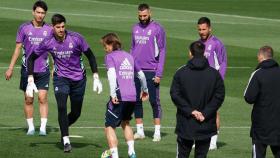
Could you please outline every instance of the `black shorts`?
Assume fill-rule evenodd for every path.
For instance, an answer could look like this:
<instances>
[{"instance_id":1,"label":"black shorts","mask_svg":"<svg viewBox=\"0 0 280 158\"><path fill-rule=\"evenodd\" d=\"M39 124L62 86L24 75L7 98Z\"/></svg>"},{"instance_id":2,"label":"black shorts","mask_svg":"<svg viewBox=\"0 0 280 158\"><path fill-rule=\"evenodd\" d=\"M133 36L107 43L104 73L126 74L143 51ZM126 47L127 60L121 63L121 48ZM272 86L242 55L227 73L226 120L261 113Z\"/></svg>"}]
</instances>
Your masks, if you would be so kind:
<instances>
[{"instance_id":1,"label":"black shorts","mask_svg":"<svg viewBox=\"0 0 280 158\"><path fill-rule=\"evenodd\" d=\"M34 80L34 82L38 90L48 90L49 88L50 72L48 68L45 72L35 73L33 74ZM24 91L25 93L26 89L28 82L28 74L24 67L21 68L21 73L20 86L19 88L23 91Z\"/></svg>"},{"instance_id":2,"label":"black shorts","mask_svg":"<svg viewBox=\"0 0 280 158\"><path fill-rule=\"evenodd\" d=\"M135 105L135 102L121 101L120 100L119 104L113 104L111 100L107 103L107 110L105 114L105 127L107 127L112 126L110 127L114 128L119 127L122 121L131 120Z\"/></svg>"}]
</instances>

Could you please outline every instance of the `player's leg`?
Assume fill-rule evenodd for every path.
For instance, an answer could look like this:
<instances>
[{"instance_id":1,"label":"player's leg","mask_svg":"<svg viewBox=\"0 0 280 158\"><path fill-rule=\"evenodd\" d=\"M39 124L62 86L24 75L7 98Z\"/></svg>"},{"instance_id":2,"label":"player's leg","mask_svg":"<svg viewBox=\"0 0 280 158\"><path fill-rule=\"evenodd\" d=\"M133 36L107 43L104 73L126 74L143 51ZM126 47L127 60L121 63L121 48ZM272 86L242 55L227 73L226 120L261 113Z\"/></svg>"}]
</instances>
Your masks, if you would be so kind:
<instances>
[{"instance_id":1,"label":"player's leg","mask_svg":"<svg viewBox=\"0 0 280 158\"><path fill-rule=\"evenodd\" d=\"M29 135L34 135L35 133L35 127L33 121L33 114L34 110L33 105L34 98L29 97L28 98L24 92L25 101L24 99L24 107L25 117L27 122L28 128L28 130L26 134Z\"/></svg>"},{"instance_id":2,"label":"player's leg","mask_svg":"<svg viewBox=\"0 0 280 158\"><path fill-rule=\"evenodd\" d=\"M20 87L20 88L24 93L24 109L25 117L27 122L28 128L27 135L34 135L35 133L35 127L33 121L33 114L34 110L33 105L34 98L28 97L26 95L26 93L25 93L28 82L28 78L27 73L24 67L22 67L21 70Z\"/></svg>"},{"instance_id":3,"label":"player's leg","mask_svg":"<svg viewBox=\"0 0 280 158\"><path fill-rule=\"evenodd\" d=\"M217 112L216 117L216 122L217 130L217 134L211 137L211 140L209 150L216 150L217 148L217 143L218 137L220 126L220 116L219 112Z\"/></svg>"},{"instance_id":4,"label":"player's leg","mask_svg":"<svg viewBox=\"0 0 280 158\"><path fill-rule=\"evenodd\" d=\"M270 146L272 152L274 156L274 158L280 158L280 145L276 146Z\"/></svg>"},{"instance_id":5,"label":"player's leg","mask_svg":"<svg viewBox=\"0 0 280 158\"><path fill-rule=\"evenodd\" d=\"M137 78L135 78L136 95L136 103L134 111L135 118L137 131L136 132L134 135L134 139L144 139L145 137L143 123L143 106L141 98L140 100L141 87L140 80Z\"/></svg>"},{"instance_id":6,"label":"player's leg","mask_svg":"<svg viewBox=\"0 0 280 158\"><path fill-rule=\"evenodd\" d=\"M267 145L260 142L256 140L253 140L252 143L253 144L252 151L252 158L265 158L266 156L266 151Z\"/></svg>"},{"instance_id":7,"label":"player's leg","mask_svg":"<svg viewBox=\"0 0 280 158\"><path fill-rule=\"evenodd\" d=\"M152 107L155 129L153 137L153 141L155 141L156 142L161 140L161 135L160 131L161 119L162 112L160 103L159 88L159 84L156 84L153 79L155 75L155 73L153 72L145 72L145 75L147 80L147 84L149 91L149 101Z\"/></svg>"},{"instance_id":8,"label":"player's leg","mask_svg":"<svg viewBox=\"0 0 280 158\"><path fill-rule=\"evenodd\" d=\"M107 104L107 110L105 114L105 133L110 151L112 155L112 158L117 158L119 157L118 152L118 147L117 149L118 143L117 137L115 132L115 128L119 126L121 122L121 118L120 115L121 111L120 106L121 108L121 102L118 104L113 104L110 100Z\"/></svg>"},{"instance_id":9,"label":"player's leg","mask_svg":"<svg viewBox=\"0 0 280 158\"><path fill-rule=\"evenodd\" d=\"M86 78L83 79L79 81L76 81L71 83L70 93L71 111L68 115L69 126L76 122L78 119L80 117L83 103L84 96L86 85Z\"/></svg>"},{"instance_id":10,"label":"player's leg","mask_svg":"<svg viewBox=\"0 0 280 158\"><path fill-rule=\"evenodd\" d=\"M195 143L196 143L195 150L195 156L193 157L198 158L206 158L207 156L208 151L210 144L211 138L207 138L209 139L201 140L196 140Z\"/></svg>"},{"instance_id":11,"label":"player's leg","mask_svg":"<svg viewBox=\"0 0 280 158\"><path fill-rule=\"evenodd\" d=\"M136 155L134 147L134 142L133 131L129 123L129 121L133 118L131 117L134 110L135 104L135 102L123 102L122 110L121 114L122 118L122 122L121 124L123 131L126 142L128 146L128 154L129 158L136 158Z\"/></svg>"},{"instance_id":12,"label":"player's leg","mask_svg":"<svg viewBox=\"0 0 280 158\"><path fill-rule=\"evenodd\" d=\"M177 137L177 151L176 158L188 158L192 149L192 144L193 146L194 142L193 140L186 140L178 136Z\"/></svg>"},{"instance_id":13,"label":"player's leg","mask_svg":"<svg viewBox=\"0 0 280 158\"><path fill-rule=\"evenodd\" d=\"M71 148L69 136L69 126L67 114L67 101L68 95L70 92L70 84L68 80L68 79L61 77L57 77L55 74L54 76L54 82L53 80L54 87L54 91L57 104L58 112L58 120L61 133L61 142L63 143L64 147L64 152L70 152L71 150Z\"/></svg>"},{"instance_id":14,"label":"player's leg","mask_svg":"<svg viewBox=\"0 0 280 158\"><path fill-rule=\"evenodd\" d=\"M39 104L41 119L40 131L39 135L41 135L43 136L47 134L46 132L46 128L48 113L48 99L47 95L48 95L49 84L50 76L50 72L47 70L46 72L38 73L34 75L35 83L39 91L38 96Z\"/></svg>"},{"instance_id":15,"label":"player's leg","mask_svg":"<svg viewBox=\"0 0 280 158\"><path fill-rule=\"evenodd\" d=\"M40 110L41 120L40 131L39 135L42 135L43 136L47 134L46 132L46 128L48 113L48 97L47 99L48 91L46 90L39 90L38 98L39 102Z\"/></svg>"}]
</instances>

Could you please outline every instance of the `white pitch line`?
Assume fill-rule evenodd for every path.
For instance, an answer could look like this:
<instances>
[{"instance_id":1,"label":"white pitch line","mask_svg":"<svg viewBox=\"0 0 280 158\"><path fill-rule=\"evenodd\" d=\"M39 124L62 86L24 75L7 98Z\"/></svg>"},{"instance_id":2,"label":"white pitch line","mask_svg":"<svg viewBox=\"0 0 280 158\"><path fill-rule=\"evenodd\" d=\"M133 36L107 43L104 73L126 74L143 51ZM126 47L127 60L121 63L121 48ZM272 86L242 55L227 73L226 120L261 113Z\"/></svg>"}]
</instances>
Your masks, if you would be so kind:
<instances>
[{"instance_id":1,"label":"white pitch line","mask_svg":"<svg viewBox=\"0 0 280 158\"><path fill-rule=\"evenodd\" d=\"M251 69L253 67L241 67L243 66L239 67L233 67L230 66L226 68L233 69Z\"/></svg>"},{"instance_id":2,"label":"white pitch line","mask_svg":"<svg viewBox=\"0 0 280 158\"><path fill-rule=\"evenodd\" d=\"M276 22L280 22L280 19L261 18L257 17L244 16L231 14L224 14L218 13L204 12L198 11L182 10L170 9L166 8L152 7L152 9L154 8L160 10L166 11L181 12L188 13L203 14L219 16L226 17L232 17L244 19L261 20ZM124 6L137 7L137 5L127 4L122 3L106 2L91 0L75 0L78 1L90 2L94 3L105 4L117 5Z\"/></svg>"},{"instance_id":3,"label":"white pitch line","mask_svg":"<svg viewBox=\"0 0 280 158\"><path fill-rule=\"evenodd\" d=\"M124 19L135 20L135 17L131 17L117 16L105 15L89 14L85 14L71 13L63 12L64 15L76 16L93 17L102 18L121 19L119 18ZM190 23L194 23L197 21L193 20L189 20L175 19L171 19L157 18L158 21L167 22L175 22ZM261 25L266 25L265 23L261 24L251 23L244 23L238 22L240 23L230 22L215 22L215 23L219 24L223 24L240 25L258 25L263 26ZM0 7L0 9L9 10L13 10L26 12L30 12L30 10L26 9L17 8L5 7ZM53 14L56 13L60 13L58 12L50 11L48 12ZM157 8L160 9L164 9L162 8ZM169 9L168 9L166 10L171 10ZM113 2L112 4L114 4ZM190 10L189 12L191 12Z\"/></svg>"},{"instance_id":4,"label":"white pitch line","mask_svg":"<svg viewBox=\"0 0 280 158\"><path fill-rule=\"evenodd\" d=\"M251 127L247 126L223 126L219 128L223 129L248 129ZM69 127L72 129L104 129L104 127L97 127L99 126L93 127L88 126L86 127ZM24 129L27 127L0 127L0 129ZM164 129L175 129L175 127L174 127L173 127L164 126L160 128ZM145 127L145 129L154 129L154 127ZM53 128L59 129L59 127L50 127ZM137 127L131 127L135 129Z\"/></svg>"}]
</instances>

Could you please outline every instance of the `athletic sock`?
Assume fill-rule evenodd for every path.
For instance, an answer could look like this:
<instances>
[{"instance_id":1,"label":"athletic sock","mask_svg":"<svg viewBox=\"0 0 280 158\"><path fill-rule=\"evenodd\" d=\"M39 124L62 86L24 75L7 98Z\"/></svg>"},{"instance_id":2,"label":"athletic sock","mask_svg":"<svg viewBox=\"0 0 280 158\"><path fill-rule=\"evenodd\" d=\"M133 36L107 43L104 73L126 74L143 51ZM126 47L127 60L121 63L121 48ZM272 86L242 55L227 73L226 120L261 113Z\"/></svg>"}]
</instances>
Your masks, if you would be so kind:
<instances>
[{"instance_id":1,"label":"athletic sock","mask_svg":"<svg viewBox=\"0 0 280 158\"><path fill-rule=\"evenodd\" d=\"M65 145L66 144L70 144L70 141L69 136L64 136L63 139L63 144Z\"/></svg>"},{"instance_id":2,"label":"athletic sock","mask_svg":"<svg viewBox=\"0 0 280 158\"><path fill-rule=\"evenodd\" d=\"M211 140L210 145L216 145L218 137L218 135L215 135L211 137Z\"/></svg>"},{"instance_id":3,"label":"athletic sock","mask_svg":"<svg viewBox=\"0 0 280 158\"><path fill-rule=\"evenodd\" d=\"M141 124L136 124L137 129L137 133L141 135L144 135L144 132L143 123Z\"/></svg>"},{"instance_id":4,"label":"athletic sock","mask_svg":"<svg viewBox=\"0 0 280 158\"><path fill-rule=\"evenodd\" d=\"M40 131L46 131L47 118L41 118L41 122Z\"/></svg>"},{"instance_id":5,"label":"athletic sock","mask_svg":"<svg viewBox=\"0 0 280 158\"><path fill-rule=\"evenodd\" d=\"M28 126L28 131L36 130L35 129L33 122L33 118L29 118L27 119L26 119Z\"/></svg>"},{"instance_id":6,"label":"athletic sock","mask_svg":"<svg viewBox=\"0 0 280 158\"><path fill-rule=\"evenodd\" d=\"M160 125L155 125L155 130L154 135L160 135Z\"/></svg>"},{"instance_id":7,"label":"athletic sock","mask_svg":"<svg viewBox=\"0 0 280 158\"><path fill-rule=\"evenodd\" d=\"M116 147L112 148L110 148L110 150L112 154L112 158L119 158L118 152L118 148Z\"/></svg>"},{"instance_id":8,"label":"athletic sock","mask_svg":"<svg viewBox=\"0 0 280 158\"><path fill-rule=\"evenodd\" d=\"M134 145L134 141L132 140L128 141L127 140L128 150L128 155L130 155L135 154Z\"/></svg>"}]
</instances>

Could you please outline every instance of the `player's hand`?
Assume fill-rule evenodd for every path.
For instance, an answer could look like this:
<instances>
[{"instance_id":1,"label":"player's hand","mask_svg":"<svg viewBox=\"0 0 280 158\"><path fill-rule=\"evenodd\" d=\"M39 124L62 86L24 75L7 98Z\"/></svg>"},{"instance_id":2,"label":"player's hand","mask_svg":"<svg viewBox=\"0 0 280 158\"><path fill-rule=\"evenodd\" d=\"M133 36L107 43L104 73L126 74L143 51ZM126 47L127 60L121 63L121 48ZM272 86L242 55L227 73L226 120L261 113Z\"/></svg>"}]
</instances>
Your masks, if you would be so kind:
<instances>
[{"instance_id":1,"label":"player's hand","mask_svg":"<svg viewBox=\"0 0 280 158\"><path fill-rule=\"evenodd\" d=\"M111 101L112 101L113 104L119 104L118 98L116 97L112 97Z\"/></svg>"},{"instance_id":2,"label":"player's hand","mask_svg":"<svg viewBox=\"0 0 280 158\"><path fill-rule=\"evenodd\" d=\"M99 95L102 91L103 90L101 80L100 82L99 77L97 73L94 73L93 76L93 91L97 91L97 92Z\"/></svg>"},{"instance_id":3,"label":"player's hand","mask_svg":"<svg viewBox=\"0 0 280 158\"><path fill-rule=\"evenodd\" d=\"M147 101L149 98L149 93L144 91L141 91L140 95L140 99L143 101Z\"/></svg>"},{"instance_id":4,"label":"player's hand","mask_svg":"<svg viewBox=\"0 0 280 158\"><path fill-rule=\"evenodd\" d=\"M12 68L8 68L5 74L5 76L6 80L10 80L12 76L13 72L13 69Z\"/></svg>"},{"instance_id":5,"label":"player's hand","mask_svg":"<svg viewBox=\"0 0 280 158\"><path fill-rule=\"evenodd\" d=\"M160 82L161 78L156 76L153 78L154 83L156 84L160 84Z\"/></svg>"},{"instance_id":6,"label":"player's hand","mask_svg":"<svg viewBox=\"0 0 280 158\"><path fill-rule=\"evenodd\" d=\"M36 93L38 93L38 90L34 82L34 79L32 75L29 75L28 78L28 82L26 90L26 93L27 97L32 97L33 99L33 91Z\"/></svg>"}]
</instances>

